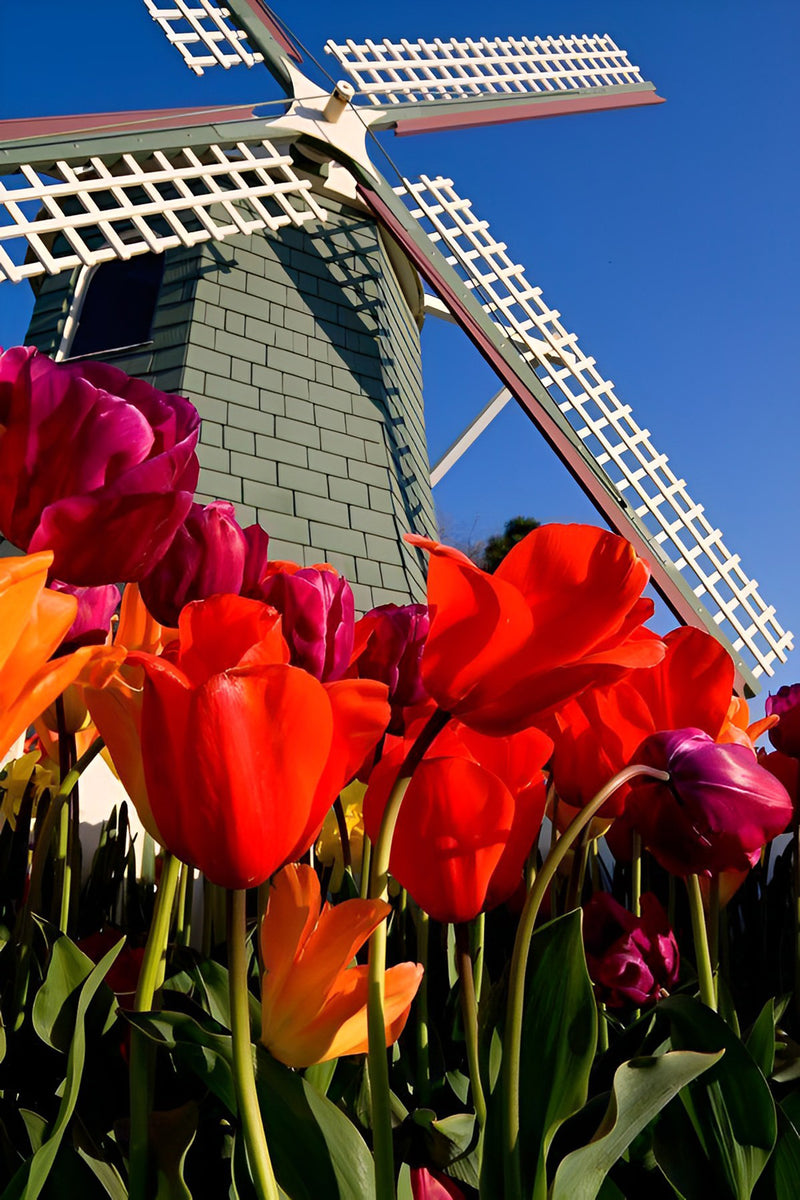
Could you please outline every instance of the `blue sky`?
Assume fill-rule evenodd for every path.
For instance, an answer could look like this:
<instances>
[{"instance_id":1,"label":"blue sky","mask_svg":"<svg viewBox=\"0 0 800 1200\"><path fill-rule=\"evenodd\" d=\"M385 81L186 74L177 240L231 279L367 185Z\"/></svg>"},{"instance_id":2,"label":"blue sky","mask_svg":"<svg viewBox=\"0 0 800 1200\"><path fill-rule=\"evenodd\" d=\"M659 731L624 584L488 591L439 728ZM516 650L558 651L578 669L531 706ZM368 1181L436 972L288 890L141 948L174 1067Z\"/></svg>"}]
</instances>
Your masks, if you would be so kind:
<instances>
[{"instance_id":1,"label":"blue sky","mask_svg":"<svg viewBox=\"0 0 800 1200\"><path fill-rule=\"evenodd\" d=\"M758 7L735 0L576 0L504 1L491 7L468 0L383 6L356 0L340 7L315 3L283 13L307 48L332 69L322 50L325 38L514 35L608 32L626 49L668 102L656 107L401 139L384 134L386 148L404 173L449 175L554 305L679 474L776 609L780 622L800 635L797 490L800 425L797 384L800 159L797 150L800 7L792 0L763 0ZM0 117L271 99L280 94L265 70L212 70L199 80L184 66L138 0L31 1L0 14ZM450 537L473 540L490 535L518 512L546 520L595 520L594 511L521 413L511 404L435 492ZM430 453L434 461L497 388L495 379L457 329L429 320L423 340ZM0 345L22 340L30 311L29 288L0 284ZM767 688L800 678L798 650Z\"/></svg>"}]
</instances>

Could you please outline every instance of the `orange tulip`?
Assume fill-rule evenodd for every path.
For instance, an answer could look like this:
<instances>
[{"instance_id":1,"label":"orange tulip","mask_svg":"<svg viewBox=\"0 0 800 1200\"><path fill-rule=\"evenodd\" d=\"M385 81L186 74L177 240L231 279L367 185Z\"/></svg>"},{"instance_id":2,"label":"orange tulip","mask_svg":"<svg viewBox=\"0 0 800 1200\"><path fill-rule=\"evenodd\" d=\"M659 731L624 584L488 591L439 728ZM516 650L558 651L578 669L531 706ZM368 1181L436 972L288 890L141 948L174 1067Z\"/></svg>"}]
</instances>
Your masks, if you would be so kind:
<instances>
[{"instance_id":1,"label":"orange tulip","mask_svg":"<svg viewBox=\"0 0 800 1200\"><path fill-rule=\"evenodd\" d=\"M641 596L650 572L625 539L593 527L548 525L534 530L514 547L493 575L484 573L459 551L415 535L405 535L408 542L431 552L427 590L432 622L422 659L422 682L440 706L477 731L493 735L513 733L535 722L536 717L593 685L619 680L629 669L659 663L665 651L660 641L641 626L653 613L653 602Z\"/></svg>"},{"instance_id":2,"label":"orange tulip","mask_svg":"<svg viewBox=\"0 0 800 1200\"><path fill-rule=\"evenodd\" d=\"M97 647L85 647L52 661L48 661L63 639L73 622L77 609L75 597L46 589L47 574L54 555L46 552L0 560L0 628L2 635L0 646L0 761L4 758L14 741L31 723L76 677L87 662L97 654Z\"/></svg>"},{"instance_id":3,"label":"orange tulip","mask_svg":"<svg viewBox=\"0 0 800 1200\"><path fill-rule=\"evenodd\" d=\"M335 906L322 905L318 878L310 866L289 864L274 877L261 930L262 957L265 970L262 987L262 1041L273 1056L291 1067L304 1067L344 1055L363 1053L367 1051L367 967L350 965L360 947L390 912L390 905L378 900L349 900ZM390 968L385 975L385 1000L386 1046L391 1045L400 1036L423 974L423 966L408 962Z\"/></svg>"},{"instance_id":4,"label":"orange tulip","mask_svg":"<svg viewBox=\"0 0 800 1200\"><path fill-rule=\"evenodd\" d=\"M126 652L139 649L155 655L177 636L177 631L161 625L149 614L140 596L138 585L131 583L125 588L113 647L103 648L92 666L84 692L91 716L106 745L104 753L131 800L147 832L158 841L162 839L152 813L145 783L141 746L141 716L144 673L142 668L124 664Z\"/></svg>"}]
</instances>

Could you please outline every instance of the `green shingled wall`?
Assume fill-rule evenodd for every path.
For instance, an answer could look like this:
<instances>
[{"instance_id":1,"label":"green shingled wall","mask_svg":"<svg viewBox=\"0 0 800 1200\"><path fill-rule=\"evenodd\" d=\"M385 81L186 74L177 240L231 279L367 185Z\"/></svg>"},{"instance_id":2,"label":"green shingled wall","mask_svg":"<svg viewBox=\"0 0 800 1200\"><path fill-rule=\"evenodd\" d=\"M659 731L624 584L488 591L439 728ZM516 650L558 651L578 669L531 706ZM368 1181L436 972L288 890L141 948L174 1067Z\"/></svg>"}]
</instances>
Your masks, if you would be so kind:
<instances>
[{"instance_id":1,"label":"green shingled wall","mask_svg":"<svg viewBox=\"0 0 800 1200\"><path fill-rule=\"evenodd\" d=\"M257 520L271 535L271 558L287 558L307 564L328 560L351 581L360 611L382 603L424 599L424 566L420 554L403 544L402 534L410 530L432 534L435 530L425 435L418 331L372 221L352 211L340 210L325 227L246 237L168 253L151 346L102 357L168 391L181 391L193 400L202 418L198 500L230 499L243 525ZM50 354L57 348L73 279L63 276L43 283L27 339Z\"/></svg>"}]
</instances>

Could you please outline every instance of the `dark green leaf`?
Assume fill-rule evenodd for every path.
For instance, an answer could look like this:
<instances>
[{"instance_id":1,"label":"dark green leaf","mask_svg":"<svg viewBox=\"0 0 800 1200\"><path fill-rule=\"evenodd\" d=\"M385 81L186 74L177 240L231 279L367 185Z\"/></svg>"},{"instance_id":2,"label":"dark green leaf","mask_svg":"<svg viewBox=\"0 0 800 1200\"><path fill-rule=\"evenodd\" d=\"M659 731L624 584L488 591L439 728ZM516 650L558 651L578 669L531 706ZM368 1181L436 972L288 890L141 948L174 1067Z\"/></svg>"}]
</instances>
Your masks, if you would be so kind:
<instances>
[{"instance_id":1,"label":"dark green leaf","mask_svg":"<svg viewBox=\"0 0 800 1200\"><path fill-rule=\"evenodd\" d=\"M756 1200L797 1200L798 1188L800 1181L800 1135L795 1125L779 1105L778 1110L778 1139L773 1153L764 1172L757 1183L753 1194Z\"/></svg>"},{"instance_id":2,"label":"dark green leaf","mask_svg":"<svg viewBox=\"0 0 800 1200\"><path fill-rule=\"evenodd\" d=\"M590 1142L569 1154L563 1159L557 1170L552 1191L552 1200L596 1200L607 1173L636 1137L665 1105L686 1085L718 1061L722 1054L700 1054L688 1051L678 1051L651 1058L633 1060L622 1065L615 1073L612 1096L604 1119Z\"/></svg>"},{"instance_id":3,"label":"dark green leaf","mask_svg":"<svg viewBox=\"0 0 800 1200\"><path fill-rule=\"evenodd\" d=\"M69 1049L65 1084L58 1113L49 1137L39 1147L33 1156L15 1176L3 1194L3 1200L24 1195L26 1200L36 1200L45 1185L58 1153L63 1137L76 1105L84 1066L86 1047L86 1018L91 1002L124 944L124 937L101 960L92 970L81 987L76 1011L74 1033ZM21 1182L22 1190L18 1190Z\"/></svg>"},{"instance_id":4,"label":"dark green leaf","mask_svg":"<svg viewBox=\"0 0 800 1200\"><path fill-rule=\"evenodd\" d=\"M151 1112L148 1128L151 1146L154 1154L157 1174L157 1190L155 1200L193 1200L185 1181L183 1171L186 1155L197 1133L199 1109L196 1103L191 1101L179 1108L168 1112Z\"/></svg>"},{"instance_id":5,"label":"dark green leaf","mask_svg":"<svg viewBox=\"0 0 800 1200\"><path fill-rule=\"evenodd\" d=\"M745 1044L748 1051L765 1076L769 1078L773 1071L775 1055L775 1012L773 999L768 999L751 1029Z\"/></svg>"},{"instance_id":6,"label":"dark green leaf","mask_svg":"<svg viewBox=\"0 0 800 1200\"><path fill-rule=\"evenodd\" d=\"M81 987L93 969L93 963L67 936L57 938L52 948L50 961L44 982L34 998L32 1015L34 1028L41 1039L48 1045L64 1053L68 1050L71 1042Z\"/></svg>"},{"instance_id":7,"label":"dark green leaf","mask_svg":"<svg viewBox=\"0 0 800 1200\"><path fill-rule=\"evenodd\" d=\"M725 1050L721 1060L686 1088L665 1110L656 1127L654 1146L657 1161L672 1185L689 1200L708 1200L708 1195L747 1200L768 1160L777 1136L775 1105L764 1076L741 1041L718 1015L690 997L674 996L660 1003L658 1011L670 1021L672 1047L710 1053Z\"/></svg>"}]
</instances>

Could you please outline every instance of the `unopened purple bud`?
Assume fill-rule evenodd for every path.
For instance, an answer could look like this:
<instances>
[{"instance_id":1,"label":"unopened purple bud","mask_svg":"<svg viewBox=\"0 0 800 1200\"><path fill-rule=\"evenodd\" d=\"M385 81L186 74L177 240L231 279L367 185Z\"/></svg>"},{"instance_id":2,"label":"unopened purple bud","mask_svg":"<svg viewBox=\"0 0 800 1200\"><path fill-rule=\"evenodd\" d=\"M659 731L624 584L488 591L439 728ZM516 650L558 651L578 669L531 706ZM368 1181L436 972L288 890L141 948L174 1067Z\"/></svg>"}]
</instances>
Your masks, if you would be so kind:
<instances>
[{"instance_id":1,"label":"unopened purple bud","mask_svg":"<svg viewBox=\"0 0 800 1200\"><path fill-rule=\"evenodd\" d=\"M641 917L637 918L606 893L594 894L583 910L583 933L588 969L599 999L610 1007L620 1007L629 1002L638 1007L654 1001L675 986L679 972L679 954L677 942L662 906L654 895L647 893L641 897Z\"/></svg>"},{"instance_id":2,"label":"unopened purple bud","mask_svg":"<svg viewBox=\"0 0 800 1200\"><path fill-rule=\"evenodd\" d=\"M176 627L182 607L191 601L202 600L218 594L239 594L242 583L246 551L245 535L235 518L233 505L224 501L215 501L204 507L195 502L167 551L151 573L142 580L140 586L142 598L150 613L163 625Z\"/></svg>"},{"instance_id":3,"label":"unopened purple bud","mask_svg":"<svg viewBox=\"0 0 800 1200\"><path fill-rule=\"evenodd\" d=\"M269 574L262 580L257 593L259 598L278 610L282 616L282 631L290 651L290 661L324 682L342 679L349 665L352 654L354 634L354 601L350 585L332 569L325 567L297 568L292 563L274 562L269 565Z\"/></svg>"},{"instance_id":4,"label":"unopened purple bud","mask_svg":"<svg viewBox=\"0 0 800 1200\"><path fill-rule=\"evenodd\" d=\"M356 661L359 677L379 680L389 686L389 699L393 709L392 732L398 721L402 722L401 709L424 702L428 695L421 678L421 659L430 625L428 606L420 604L401 606L387 604L373 609L362 618L357 627L357 639L363 646Z\"/></svg>"}]
</instances>

